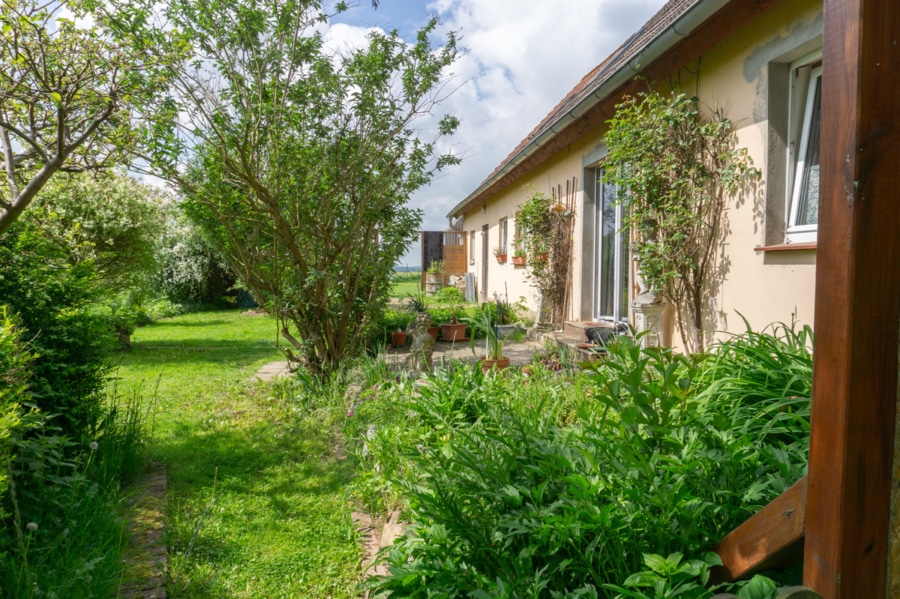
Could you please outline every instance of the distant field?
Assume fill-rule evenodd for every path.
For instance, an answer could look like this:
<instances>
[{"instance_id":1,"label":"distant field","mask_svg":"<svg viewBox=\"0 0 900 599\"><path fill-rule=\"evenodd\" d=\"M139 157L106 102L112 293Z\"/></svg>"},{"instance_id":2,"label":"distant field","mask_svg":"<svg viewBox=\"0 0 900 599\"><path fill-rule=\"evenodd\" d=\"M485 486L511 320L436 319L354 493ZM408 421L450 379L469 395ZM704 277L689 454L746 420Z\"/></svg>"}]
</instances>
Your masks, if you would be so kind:
<instances>
[{"instance_id":1,"label":"distant field","mask_svg":"<svg viewBox=\"0 0 900 599\"><path fill-rule=\"evenodd\" d=\"M411 271L409 272L395 272L393 276L393 288L391 293L391 297L400 298L404 298L410 294L415 294L420 291L421 271Z\"/></svg>"}]
</instances>

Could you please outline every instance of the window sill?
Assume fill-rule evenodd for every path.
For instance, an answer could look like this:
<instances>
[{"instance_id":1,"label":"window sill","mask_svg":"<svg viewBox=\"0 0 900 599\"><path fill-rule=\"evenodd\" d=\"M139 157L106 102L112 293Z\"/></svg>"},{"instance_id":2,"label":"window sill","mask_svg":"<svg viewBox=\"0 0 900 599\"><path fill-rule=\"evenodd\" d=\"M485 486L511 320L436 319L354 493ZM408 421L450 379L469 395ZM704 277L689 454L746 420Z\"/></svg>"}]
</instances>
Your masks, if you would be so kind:
<instances>
[{"instance_id":1,"label":"window sill","mask_svg":"<svg viewBox=\"0 0 900 599\"><path fill-rule=\"evenodd\" d=\"M764 246L758 246L754 248L754 252L765 252L788 251L813 250L817 249L817 242L805 242L803 243L796 243L780 244Z\"/></svg>"}]
</instances>

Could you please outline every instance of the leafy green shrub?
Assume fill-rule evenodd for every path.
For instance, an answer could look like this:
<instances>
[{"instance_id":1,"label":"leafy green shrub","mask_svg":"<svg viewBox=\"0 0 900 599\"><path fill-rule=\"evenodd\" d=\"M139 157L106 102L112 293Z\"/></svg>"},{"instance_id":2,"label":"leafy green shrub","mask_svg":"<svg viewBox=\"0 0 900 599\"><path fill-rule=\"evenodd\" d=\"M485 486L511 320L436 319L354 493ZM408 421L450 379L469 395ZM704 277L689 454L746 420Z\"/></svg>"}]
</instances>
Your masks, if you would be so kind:
<instances>
[{"instance_id":1,"label":"leafy green shrub","mask_svg":"<svg viewBox=\"0 0 900 599\"><path fill-rule=\"evenodd\" d=\"M732 584L721 584L709 589L710 568L714 566L722 566L722 561L716 553L707 553L703 559L683 560L683 554L673 553L666 557L654 554L646 554L642 557L648 569L628 577L622 585L604 585L606 589L618 591L617 599L710 599L716 591L737 592L738 599L775 599L778 590L772 580L758 574L750 580Z\"/></svg>"},{"instance_id":2,"label":"leafy green shrub","mask_svg":"<svg viewBox=\"0 0 900 599\"><path fill-rule=\"evenodd\" d=\"M805 473L808 430L809 380L802 374L809 359L807 332L781 328L778 335L749 333L729 340L708 357L686 358L665 350L643 350L628 337L610 346L608 359L586 371L559 376L533 366L530 376L485 377L469 366L455 364L422 383L389 383L355 409L353 430L365 432L365 450L360 452L359 495L372 506L404 505L413 523L412 534L398 541L383 557L390 575L369 580L370 587L395 597L456 596L613 596L609 584L621 583L640 569L645 552L701 554ZM774 350L785 374L766 377Z\"/></svg>"},{"instance_id":3,"label":"leafy green shrub","mask_svg":"<svg viewBox=\"0 0 900 599\"><path fill-rule=\"evenodd\" d=\"M453 304L465 302L465 299L461 291L456 287L444 287L435 293L434 299L437 303L448 304Z\"/></svg>"},{"instance_id":4,"label":"leafy green shrub","mask_svg":"<svg viewBox=\"0 0 900 599\"><path fill-rule=\"evenodd\" d=\"M98 299L100 288L91 261L72 264L66 251L50 241L26 218L12 226L0 239L0 298L18 318L23 338L28 340L32 352L37 356L32 365L31 386L35 404L47 414L59 414L56 424L62 427L63 433L79 439L89 426L92 415L98 412L114 342L108 326L103 317L90 309L90 304Z\"/></svg>"},{"instance_id":5,"label":"leafy green shrub","mask_svg":"<svg viewBox=\"0 0 900 599\"><path fill-rule=\"evenodd\" d=\"M28 424L22 420L22 403L31 399L28 389L28 383L31 377L30 364L34 357L24 346L20 338L15 322L8 314L6 306L0 306L0 464L8 464L14 454L13 434L18 434L20 428ZM10 480L5 467L0 473L0 498L5 497ZM4 503L0 502L0 521L4 521L7 516ZM4 556L0 550L0 559Z\"/></svg>"},{"instance_id":6,"label":"leafy green shrub","mask_svg":"<svg viewBox=\"0 0 900 599\"><path fill-rule=\"evenodd\" d=\"M25 412L22 406L32 400L29 387L31 379L30 364L34 357L25 347L12 320L0 309L0 470L0 587L8 597L54 596L59 597L113 596L120 577L124 536L121 519L117 515L120 481L132 478L142 469L146 455L146 415L138 398L125 402L114 397L89 419L93 429L86 432L93 441L81 443L62 435L51 418L34 411Z\"/></svg>"},{"instance_id":7,"label":"leafy green shrub","mask_svg":"<svg viewBox=\"0 0 900 599\"><path fill-rule=\"evenodd\" d=\"M198 227L190 222L176 205L165 210L165 230L158 244L159 268L155 276L155 282L162 295L172 303L195 309L206 304L217 305L232 289L236 281L220 252L216 251L203 237Z\"/></svg>"}]
</instances>

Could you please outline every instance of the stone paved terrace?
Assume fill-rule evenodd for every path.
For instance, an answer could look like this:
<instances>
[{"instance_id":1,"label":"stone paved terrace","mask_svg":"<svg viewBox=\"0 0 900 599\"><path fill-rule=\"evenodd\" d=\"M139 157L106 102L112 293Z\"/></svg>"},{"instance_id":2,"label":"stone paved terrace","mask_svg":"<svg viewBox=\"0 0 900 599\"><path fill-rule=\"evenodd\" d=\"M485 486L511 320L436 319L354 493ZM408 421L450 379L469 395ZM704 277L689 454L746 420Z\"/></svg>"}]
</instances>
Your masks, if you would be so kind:
<instances>
[{"instance_id":1,"label":"stone paved terrace","mask_svg":"<svg viewBox=\"0 0 900 599\"><path fill-rule=\"evenodd\" d=\"M475 343L475 355L469 342L453 343L438 341L433 354L433 364L438 365L442 359L451 359L467 361L476 361L484 355L484 341ZM503 354L510 359L510 365L525 365L531 362L534 355L544 350L544 342L540 340L530 340L515 342L510 339L503 345ZM403 348L387 347L387 363L393 365L402 365L409 353L409 345Z\"/></svg>"},{"instance_id":2,"label":"stone paved terrace","mask_svg":"<svg viewBox=\"0 0 900 599\"><path fill-rule=\"evenodd\" d=\"M460 343L449 343L438 340L433 355L433 364L438 365L442 358L446 360L451 359L469 361L477 361L484 353L484 341L476 343L475 350L479 357L474 356L472 349L468 341ZM538 340L529 340L518 342L508 340L504 345L503 350L504 356L510 358L510 365L525 365L531 362L533 356L544 351L544 341ZM288 376L290 372L286 361L280 361L267 364L257 371L251 381L256 379L266 381ZM409 352L409 345L403 348L387 347L387 363L391 365L402 366Z\"/></svg>"}]
</instances>

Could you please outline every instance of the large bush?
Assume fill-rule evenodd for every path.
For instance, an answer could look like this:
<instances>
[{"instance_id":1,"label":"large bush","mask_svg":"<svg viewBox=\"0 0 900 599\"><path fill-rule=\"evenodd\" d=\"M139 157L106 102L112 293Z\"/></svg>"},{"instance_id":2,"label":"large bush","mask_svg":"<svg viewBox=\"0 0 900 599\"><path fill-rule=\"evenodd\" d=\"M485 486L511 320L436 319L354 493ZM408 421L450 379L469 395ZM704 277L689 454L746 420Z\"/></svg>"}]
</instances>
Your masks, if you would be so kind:
<instances>
[{"instance_id":1,"label":"large bush","mask_svg":"<svg viewBox=\"0 0 900 599\"><path fill-rule=\"evenodd\" d=\"M68 252L48 238L31 222L26 219L13 225L0 239L0 304L6 304L10 312L17 315L21 328L21 334L37 357L33 362L31 387L34 402L47 415L59 415L56 422L65 433L79 439L98 415L113 342L111 332L105 320L90 310L90 303L100 298L97 276L91 261L72 263Z\"/></svg>"},{"instance_id":2,"label":"large bush","mask_svg":"<svg viewBox=\"0 0 900 599\"><path fill-rule=\"evenodd\" d=\"M413 522L412 533L397 542L384 558L391 574L371 580L371 586L394 597L472 597L615 596L604 584L619 584L642 567L644 553L700 555L804 474L807 456L811 362L806 331L784 330L775 335L749 333L731 340L703 359L689 359L664 350L643 350L627 337L610 349L609 359L585 372L562 375L534 367L531 375L487 376L464 364L438 373L426 383L384 383L357 402L347 430L366 435L358 493L373 509L401 505Z\"/></svg>"},{"instance_id":3,"label":"large bush","mask_svg":"<svg viewBox=\"0 0 900 599\"><path fill-rule=\"evenodd\" d=\"M138 399L126 401L113 397L95 414L85 440L76 442L60 433L53 419L28 407L37 399L32 393L34 356L14 320L0 306L0 585L5 597L92 597L113 596L121 575L124 534L122 521L118 514L120 482L134 476L141 470L146 456L144 412Z\"/></svg>"}]
</instances>

